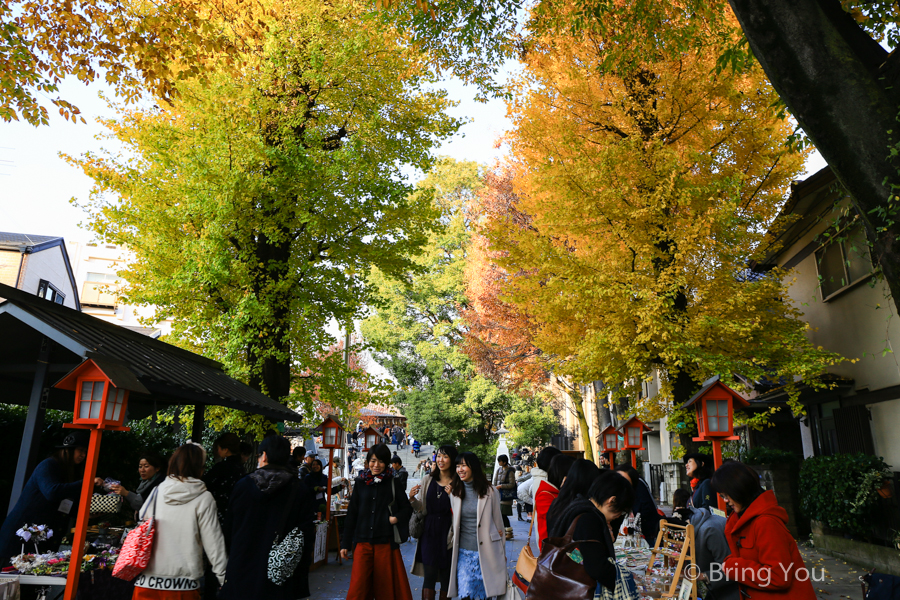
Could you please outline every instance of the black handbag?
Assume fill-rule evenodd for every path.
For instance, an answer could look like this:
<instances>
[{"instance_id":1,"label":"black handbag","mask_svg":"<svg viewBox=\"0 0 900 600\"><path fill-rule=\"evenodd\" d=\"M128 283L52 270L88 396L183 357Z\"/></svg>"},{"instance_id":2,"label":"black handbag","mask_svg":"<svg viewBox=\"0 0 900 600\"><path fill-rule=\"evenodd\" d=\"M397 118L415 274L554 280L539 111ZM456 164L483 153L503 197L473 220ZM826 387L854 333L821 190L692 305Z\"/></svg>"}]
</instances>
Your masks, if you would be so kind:
<instances>
[{"instance_id":1,"label":"black handbag","mask_svg":"<svg viewBox=\"0 0 900 600\"><path fill-rule=\"evenodd\" d=\"M882 573L870 572L859 578L864 581L868 588L865 593L864 600L900 600L900 577L898 577Z\"/></svg>"},{"instance_id":2,"label":"black handbag","mask_svg":"<svg viewBox=\"0 0 900 600\"><path fill-rule=\"evenodd\" d=\"M304 546L304 536L299 526L294 528L289 533L283 534L289 516L295 505L296 495L299 485L296 481L292 486L288 503L268 556L267 567L267 575L269 580L277 585L282 585L290 579L299 564L302 557Z\"/></svg>"}]
</instances>

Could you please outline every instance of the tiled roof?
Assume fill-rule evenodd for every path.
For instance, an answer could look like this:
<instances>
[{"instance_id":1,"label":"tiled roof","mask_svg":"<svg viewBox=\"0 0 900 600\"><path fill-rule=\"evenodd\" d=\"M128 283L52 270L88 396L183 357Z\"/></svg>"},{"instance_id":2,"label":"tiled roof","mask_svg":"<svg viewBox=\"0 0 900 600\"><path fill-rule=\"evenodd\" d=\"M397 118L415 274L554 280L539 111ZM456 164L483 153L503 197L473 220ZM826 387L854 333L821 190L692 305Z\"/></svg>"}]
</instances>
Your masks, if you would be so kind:
<instances>
[{"instance_id":1,"label":"tiled roof","mask_svg":"<svg viewBox=\"0 0 900 600\"><path fill-rule=\"evenodd\" d=\"M201 404L220 405L266 416L275 420L302 421L302 417L285 406L225 374L220 363L139 333L0 284L0 298L5 298L0 307L11 304L33 316L46 326L86 349L85 357L106 357L126 364L142 384L155 396L165 397L171 403L180 399L181 404Z\"/></svg>"},{"instance_id":2,"label":"tiled roof","mask_svg":"<svg viewBox=\"0 0 900 600\"><path fill-rule=\"evenodd\" d=\"M6 232L0 232L0 248L13 249L19 249L31 246L38 246L44 243L60 239L60 236L35 235Z\"/></svg>"}]
</instances>

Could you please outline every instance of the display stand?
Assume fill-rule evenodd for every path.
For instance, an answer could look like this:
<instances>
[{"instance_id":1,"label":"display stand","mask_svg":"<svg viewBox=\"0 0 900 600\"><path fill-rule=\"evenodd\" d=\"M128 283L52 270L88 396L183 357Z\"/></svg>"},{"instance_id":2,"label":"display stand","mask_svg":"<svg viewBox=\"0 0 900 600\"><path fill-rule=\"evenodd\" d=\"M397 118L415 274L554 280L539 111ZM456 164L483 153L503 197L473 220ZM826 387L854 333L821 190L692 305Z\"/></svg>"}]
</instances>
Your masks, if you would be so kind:
<instances>
[{"instance_id":1,"label":"display stand","mask_svg":"<svg viewBox=\"0 0 900 600\"><path fill-rule=\"evenodd\" d=\"M693 525L682 526L668 523L664 518L660 523L660 528L655 547L651 550L647 573L651 571L656 560L661 557L664 568L668 569L672 562L676 566L669 590L661 595L662 598L675 598L679 596L680 583L685 576L685 571L689 565L695 564L695 537ZM690 596L691 600L697 600L697 583L687 576L692 585ZM696 572L696 567L690 571Z\"/></svg>"}]
</instances>

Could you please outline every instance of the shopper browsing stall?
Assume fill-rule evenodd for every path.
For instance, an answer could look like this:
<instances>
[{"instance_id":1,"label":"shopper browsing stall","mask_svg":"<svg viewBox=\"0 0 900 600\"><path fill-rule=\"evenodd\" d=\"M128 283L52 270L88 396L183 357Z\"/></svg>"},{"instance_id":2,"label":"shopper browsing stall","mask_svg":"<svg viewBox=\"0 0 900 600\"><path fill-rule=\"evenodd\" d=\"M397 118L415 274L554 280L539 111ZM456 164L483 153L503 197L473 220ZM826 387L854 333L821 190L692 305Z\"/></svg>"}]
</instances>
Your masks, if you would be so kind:
<instances>
[{"instance_id":1,"label":"shopper browsing stall","mask_svg":"<svg viewBox=\"0 0 900 600\"><path fill-rule=\"evenodd\" d=\"M732 554L721 565L720 573L728 580L738 582L743 596L758 600L774 599L815 600L816 596L806 567L797 545L786 526L788 519L787 512L779 506L772 491L763 491L759 484L759 476L753 469L737 461L724 462L715 472L711 481L711 488L721 496L732 511L726 522L725 533ZM710 580L714 577L711 569Z\"/></svg>"}]
</instances>

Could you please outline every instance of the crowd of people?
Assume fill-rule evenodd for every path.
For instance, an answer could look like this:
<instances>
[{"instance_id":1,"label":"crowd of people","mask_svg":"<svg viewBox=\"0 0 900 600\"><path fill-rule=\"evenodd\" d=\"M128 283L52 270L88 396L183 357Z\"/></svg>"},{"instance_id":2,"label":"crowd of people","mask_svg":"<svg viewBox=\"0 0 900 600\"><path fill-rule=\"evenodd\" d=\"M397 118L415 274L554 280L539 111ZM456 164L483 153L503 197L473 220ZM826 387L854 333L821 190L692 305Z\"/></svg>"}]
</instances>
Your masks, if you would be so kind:
<instances>
[{"instance_id":1,"label":"crowd of people","mask_svg":"<svg viewBox=\"0 0 900 600\"><path fill-rule=\"evenodd\" d=\"M569 536L578 546L584 571L600 589L614 590L617 579L614 544L625 518L632 513L649 545L654 545L663 515L639 472L627 464L608 469L548 446L536 453L530 467L517 449L515 466L506 455L498 455L496 471L473 453L446 444L433 451L431 469L407 492L407 471L387 444L378 444L360 458L341 537L341 557L353 561L347 600L413 600L400 545L409 540L411 523L420 522L411 572L424 578L421 600L456 598L483 600L505 596L509 583L506 541L513 537L510 521L514 501L532 523L532 545L540 553L548 539ZM247 450L236 435L226 432L215 441L212 450L218 460L206 473L207 450L191 442L179 447L167 461L153 452L142 453L138 466L139 482L132 490L121 484L108 485L109 491L121 495L139 519L155 518L156 532L149 566L135 581L134 599L190 599L209 598L235 599L252 598L296 599L310 596L308 575L315 539L315 525L329 481L318 458L275 434L258 444L256 468L245 473ZM692 453L684 458L692 490L676 490L669 522L693 524L696 534L696 561L700 575L719 600L739 600L743 597L813 600L815 596L797 545L786 528L787 516L770 491L762 491L754 469L732 460L713 471L711 457ZM7 559L20 551L13 532L24 524L71 508L81 489L73 470L85 459L87 438L75 431L36 469L0 533L0 545ZM286 582L275 584L267 571L274 542L289 532L301 532L306 542L300 562ZM717 494L730 507L727 519L712 510ZM58 546L58 536L44 543Z\"/></svg>"}]
</instances>

